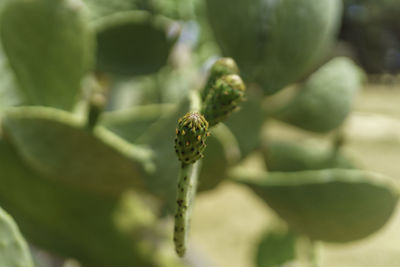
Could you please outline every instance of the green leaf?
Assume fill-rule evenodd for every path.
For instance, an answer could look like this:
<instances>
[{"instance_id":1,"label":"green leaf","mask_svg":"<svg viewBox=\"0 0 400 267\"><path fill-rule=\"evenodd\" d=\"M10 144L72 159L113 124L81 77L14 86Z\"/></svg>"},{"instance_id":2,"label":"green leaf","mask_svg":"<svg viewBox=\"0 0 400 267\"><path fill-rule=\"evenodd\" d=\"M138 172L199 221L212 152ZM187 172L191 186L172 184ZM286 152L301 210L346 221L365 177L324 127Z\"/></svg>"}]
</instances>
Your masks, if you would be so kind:
<instances>
[{"instance_id":1,"label":"green leaf","mask_svg":"<svg viewBox=\"0 0 400 267\"><path fill-rule=\"evenodd\" d=\"M257 267L275 267L282 266L286 263L292 261L296 258L296 235L289 231L281 231L277 229L274 229L266 232L259 243L256 257L256 261Z\"/></svg>"},{"instance_id":2,"label":"green leaf","mask_svg":"<svg viewBox=\"0 0 400 267\"><path fill-rule=\"evenodd\" d=\"M292 142L273 140L267 142L263 151L267 169L272 172L293 172L307 170L314 170L332 168L336 168L351 169L356 167L356 166L352 159L342 152L341 151L329 146L324 146L317 143L303 143L301 144Z\"/></svg>"},{"instance_id":3,"label":"green leaf","mask_svg":"<svg viewBox=\"0 0 400 267\"><path fill-rule=\"evenodd\" d=\"M294 97L293 101L276 114L276 118L288 123L313 132L326 132L336 128L341 125L351 110L353 103L362 84L363 77L362 72L349 58L335 58L327 63L314 73L298 90L298 94Z\"/></svg>"},{"instance_id":4,"label":"green leaf","mask_svg":"<svg viewBox=\"0 0 400 267\"><path fill-rule=\"evenodd\" d=\"M124 203L130 199L123 196L121 200L113 197L104 196L74 188L64 184L54 179L45 178L34 172L25 165L11 145L0 138L0 185L0 204L7 209L17 221L24 235L37 245L62 256L76 258L85 266L112 267L120 267L141 266L145 267L168 266L182 266L176 260L162 256L154 244L161 245L162 240L154 230L154 225L148 225L142 229L128 226L127 222L134 227L138 223L150 221L137 212L144 208L142 205L139 209L126 209L127 206L136 206L138 203ZM167 266L166 261L175 262ZM148 203L145 209L149 210Z\"/></svg>"},{"instance_id":5,"label":"green leaf","mask_svg":"<svg viewBox=\"0 0 400 267\"><path fill-rule=\"evenodd\" d=\"M101 127L96 127L93 133L85 129L84 121L66 112L52 108L36 107L21 107L8 110L3 122L4 130L15 145L28 164L41 173L51 178L84 188L104 193L117 194L128 188L133 188L140 190L146 188L146 183L143 179L143 169L151 165L149 151L134 146Z\"/></svg>"},{"instance_id":6,"label":"green leaf","mask_svg":"<svg viewBox=\"0 0 400 267\"><path fill-rule=\"evenodd\" d=\"M127 11L104 17L95 22L95 27L97 31L97 68L99 71L108 72L125 75L142 75L154 73L166 64L170 51L176 40L176 36L169 36L167 32L172 22L164 17L154 16L145 11Z\"/></svg>"},{"instance_id":7,"label":"green leaf","mask_svg":"<svg viewBox=\"0 0 400 267\"><path fill-rule=\"evenodd\" d=\"M317 65L333 43L340 21L342 10L342 2L335 0L323 0L319 1L309 0L252 0L248 1L236 0L207 0L207 11L209 20L217 42L221 49L224 56L229 56L235 59L246 80L259 83L266 94L272 94L303 77Z\"/></svg>"},{"instance_id":8,"label":"green leaf","mask_svg":"<svg viewBox=\"0 0 400 267\"><path fill-rule=\"evenodd\" d=\"M34 267L33 263L32 258L30 254L28 246L26 242L22 236L16 224L12 218L5 211L0 208L0 266L5 267Z\"/></svg>"},{"instance_id":9,"label":"green leaf","mask_svg":"<svg viewBox=\"0 0 400 267\"><path fill-rule=\"evenodd\" d=\"M16 0L7 2L0 16L0 35L3 46L20 86L21 92L28 104L48 106L69 110L73 107L77 99L81 84L81 79L92 63L92 36L87 25L82 3L78 0Z\"/></svg>"},{"instance_id":10,"label":"green leaf","mask_svg":"<svg viewBox=\"0 0 400 267\"><path fill-rule=\"evenodd\" d=\"M394 181L382 175L370 172L358 170L329 169L325 170L307 171L287 173L267 173L254 176L250 179L246 172L242 171L235 173L234 177L242 183L247 185L261 198L283 219L296 231L308 235L311 239L332 242L347 242L363 238L380 229L389 219L396 207L399 195L398 186Z\"/></svg>"}]
</instances>

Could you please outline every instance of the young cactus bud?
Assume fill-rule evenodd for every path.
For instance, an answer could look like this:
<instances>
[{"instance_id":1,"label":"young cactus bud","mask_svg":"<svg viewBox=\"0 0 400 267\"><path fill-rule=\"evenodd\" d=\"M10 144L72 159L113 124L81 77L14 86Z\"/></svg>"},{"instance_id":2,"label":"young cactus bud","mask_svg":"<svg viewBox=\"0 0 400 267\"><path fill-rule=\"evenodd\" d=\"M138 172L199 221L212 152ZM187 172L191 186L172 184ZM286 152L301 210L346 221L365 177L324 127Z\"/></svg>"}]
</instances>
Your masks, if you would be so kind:
<instances>
[{"instance_id":1,"label":"young cactus bud","mask_svg":"<svg viewBox=\"0 0 400 267\"><path fill-rule=\"evenodd\" d=\"M235 111L240 103L244 101L245 97L245 86L241 78L238 75L232 74L231 75L227 75L220 78L216 81L212 89L203 104L202 112L204 116L209 123L210 127L214 126L218 123L226 119L231 113Z\"/></svg>"},{"instance_id":2,"label":"young cactus bud","mask_svg":"<svg viewBox=\"0 0 400 267\"><path fill-rule=\"evenodd\" d=\"M209 136L208 127L208 123L202 115L196 112L188 112L185 116L178 120L178 125L176 129L175 148L176 153L180 161L184 164L191 164L195 162L199 159L203 157L202 153L206 146L205 142L207 137Z\"/></svg>"},{"instance_id":3,"label":"young cactus bud","mask_svg":"<svg viewBox=\"0 0 400 267\"><path fill-rule=\"evenodd\" d=\"M231 58L220 58L213 64L210 70L210 74L205 87L202 92L201 96L203 101L205 100L210 91L217 79L225 75L234 74L239 74L239 69L235 61Z\"/></svg>"}]
</instances>

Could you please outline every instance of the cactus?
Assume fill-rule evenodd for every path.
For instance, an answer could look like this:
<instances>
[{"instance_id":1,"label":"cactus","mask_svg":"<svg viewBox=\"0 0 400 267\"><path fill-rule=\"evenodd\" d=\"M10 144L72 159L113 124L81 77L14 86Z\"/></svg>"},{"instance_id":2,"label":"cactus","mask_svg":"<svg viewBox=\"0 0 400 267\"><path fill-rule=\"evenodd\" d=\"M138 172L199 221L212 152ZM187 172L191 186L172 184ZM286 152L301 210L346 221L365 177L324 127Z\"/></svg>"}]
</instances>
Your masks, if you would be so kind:
<instances>
[{"instance_id":1,"label":"cactus","mask_svg":"<svg viewBox=\"0 0 400 267\"><path fill-rule=\"evenodd\" d=\"M209 135L208 128L208 123L202 115L196 112L189 112L185 116L178 120L178 126L176 129L175 147L175 151L179 159L183 165L192 164L198 160L203 157L203 152L206 147L205 141Z\"/></svg>"},{"instance_id":2,"label":"cactus","mask_svg":"<svg viewBox=\"0 0 400 267\"><path fill-rule=\"evenodd\" d=\"M239 69L235 61L231 58L220 58L213 64L210 70L210 73L206 84L201 94L202 98L203 102L204 101L212 88L217 79L225 75L234 74L239 74Z\"/></svg>"},{"instance_id":3,"label":"cactus","mask_svg":"<svg viewBox=\"0 0 400 267\"><path fill-rule=\"evenodd\" d=\"M163 114L169 114L174 111L174 105L168 104L152 104L150 105L144 105L133 107L129 109L125 110L103 113L100 119L99 124L105 127L119 136L128 141L134 144L139 137L144 133L155 123L161 118Z\"/></svg>"},{"instance_id":4,"label":"cactus","mask_svg":"<svg viewBox=\"0 0 400 267\"><path fill-rule=\"evenodd\" d=\"M245 86L240 76L236 75L227 75L217 79L217 80L205 99L202 112L204 116L209 123L210 127L214 126L218 123L225 120L230 114L236 110L241 102L244 101L245 90Z\"/></svg>"},{"instance_id":5,"label":"cactus","mask_svg":"<svg viewBox=\"0 0 400 267\"><path fill-rule=\"evenodd\" d=\"M130 75L128 76L149 74L157 72L161 67L165 65L170 51L178 36L172 34L168 35L168 30L173 22L161 16L156 16L144 11L126 11L104 17L96 21L97 41L97 57L96 70L103 72L109 72L122 75Z\"/></svg>"},{"instance_id":6,"label":"cactus","mask_svg":"<svg viewBox=\"0 0 400 267\"><path fill-rule=\"evenodd\" d=\"M207 14L216 39L224 55L234 58L249 82L257 82L268 96L300 79L317 66L325 55L332 44L339 26L342 7L341 1L331 0L325 0L316 2L312 0L295 0L271 1L253 0L249 1L233 0L207 0Z\"/></svg>"},{"instance_id":7,"label":"cactus","mask_svg":"<svg viewBox=\"0 0 400 267\"><path fill-rule=\"evenodd\" d=\"M264 155L265 162L269 171L274 172L293 172L307 170L311 170L335 168L350 169L356 168L357 165L351 157L342 151L338 150L331 146L325 146L315 143L298 144L281 140L270 140L265 144Z\"/></svg>"},{"instance_id":8,"label":"cactus","mask_svg":"<svg viewBox=\"0 0 400 267\"><path fill-rule=\"evenodd\" d=\"M174 241L176 252L181 257L185 256L186 248L186 242L190 224L190 214L191 208L197 189L197 178L199 170L198 163L194 166L189 166L204 157L202 153L206 147L205 140L209 136L208 127L211 127L224 120L233 112L244 99L245 86L239 75L232 74L222 76L216 79L204 101L202 112L204 116L196 112L190 112L178 120L178 127L176 128L175 151L182 164L178 178L177 199L177 203L175 216ZM224 72L236 65L232 59L223 59L212 67L210 79L219 72Z\"/></svg>"},{"instance_id":9,"label":"cactus","mask_svg":"<svg viewBox=\"0 0 400 267\"><path fill-rule=\"evenodd\" d=\"M293 261L296 257L296 241L297 237L296 234L287 229L281 229L275 226L275 228L266 232L263 236L259 244L256 258L257 266L264 267L270 267L282 265L287 262Z\"/></svg>"},{"instance_id":10,"label":"cactus","mask_svg":"<svg viewBox=\"0 0 400 267\"><path fill-rule=\"evenodd\" d=\"M217 43L208 36L201 1L169 0L142 1L46 0L7 0L0 3L0 159L0 205L15 218L22 233L36 246L63 257L77 259L82 266L115 267L141 266L146 267L190 266L194 264L189 239L192 207L197 194L217 187L225 179L231 178L265 201L287 225L288 235L269 235L261 242L258 257L259 264L269 264L273 254L278 265L294 258L293 247L298 239L321 240L325 242L348 242L366 237L383 227L395 209L399 192L396 184L388 177L361 169L346 155L346 131L338 129L349 114L362 79L358 69L349 59L335 58L316 70L336 31L341 3L334 0L229 1L223 0L208 1L208 15ZM335 130L337 137L331 145L325 147L306 142L299 144L271 141L264 130L274 124L272 119L277 119L310 131L322 133ZM11 222L0 212L0 266L14 264L16 257L31 267L30 258L21 242L11 248L2 246L3 223ZM197 19L201 28L199 39L191 34L198 29L191 22L173 21L164 14L170 14L175 18ZM218 59L204 78L201 64L219 56L216 44L225 57ZM299 82L289 89L266 100L267 96L295 82ZM18 236L14 227L12 238ZM255 164L263 170L256 171Z\"/></svg>"},{"instance_id":11,"label":"cactus","mask_svg":"<svg viewBox=\"0 0 400 267\"><path fill-rule=\"evenodd\" d=\"M178 120L178 126L176 130L175 146L175 150L179 160L182 162L182 165L178 179L177 194L174 233L174 238L175 250L180 257L184 256L186 251L186 246L187 234L189 230L191 208L197 186L197 180L199 164L191 165L203 157L203 152L206 146L205 141L209 135L208 128L208 123L202 115L197 112L190 112Z\"/></svg>"},{"instance_id":12,"label":"cactus","mask_svg":"<svg viewBox=\"0 0 400 267\"><path fill-rule=\"evenodd\" d=\"M24 102L31 105L42 105L71 110L79 93L81 80L88 70L92 69L93 57L92 50L94 44L91 31L87 23L87 17L81 1L61 0L54 1L50 0L39 0L33 1L23 0L7 1L1 13L0 20L0 31L1 41L11 66L15 73Z\"/></svg>"},{"instance_id":13,"label":"cactus","mask_svg":"<svg viewBox=\"0 0 400 267\"><path fill-rule=\"evenodd\" d=\"M173 239L175 246L176 253L181 257L185 255L187 247L187 239L190 226L190 222L191 210L196 192L198 176L199 167L199 163L192 165L188 165L182 166L179 176L178 180L177 193L176 201L177 205L175 216L174 231L174 235Z\"/></svg>"},{"instance_id":14,"label":"cactus","mask_svg":"<svg viewBox=\"0 0 400 267\"><path fill-rule=\"evenodd\" d=\"M40 246L44 247L62 256L78 258L84 265L105 267L112 266L120 267L137 266L151 267L160 266L181 266L181 264L170 257L166 256L155 247L164 242L162 237L166 233L157 233L156 227L146 221L145 228L141 230L135 228L142 215L137 209L120 210L123 206L123 198L106 196L66 185L58 180L39 175L27 166L17 153L14 147L0 137L0 162L5 163L0 165L0 173L5 174L0 176L0 202L16 220L25 236ZM153 239L151 242L140 234L149 230ZM117 223L117 217L126 222L123 227ZM149 208L148 204L142 204L140 208Z\"/></svg>"},{"instance_id":15,"label":"cactus","mask_svg":"<svg viewBox=\"0 0 400 267\"><path fill-rule=\"evenodd\" d=\"M350 60L346 58L335 58L327 63L310 76L308 80L298 89L298 93L290 103L276 114L275 117L283 121L307 130L317 132L326 132L334 129L341 125L351 110L352 105L362 84L364 76L362 71Z\"/></svg>"},{"instance_id":16,"label":"cactus","mask_svg":"<svg viewBox=\"0 0 400 267\"><path fill-rule=\"evenodd\" d=\"M38 107L18 107L20 108L9 109L3 122L3 129L22 154L27 163L38 172L69 184L96 191L105 194L118 194L127 188L133 187L141 191L145 186L145 181L140 179L141 175L145 170L146 166L151 167L150 154L141 148L126 143L105 129L96 128L92 134L85 130L86 121L76 117L66 112L50 108ZM98 165L98 161L104 161L104 164ZM77 156L76 151L81 151ZM36 140L39 135L40 139Z\"/></svg>"},{"instance_id":17,"label":"cactus","mask_svg":"<svg viewBox=\"0 0 400 267\"><path fill-rule=\"evenodd\" d=\"M320 240L330 242L348 242L364 238L382 227L393 213L399 197L399 186L392 180L385 176L371 172L359 170L331 169L305 171L286 173L273 172L254 175L243 173L239 170L232 175L239 182L247 185L261 198L298 233L306 234L313 240Z\"/></svg>"},{"instance_id":18,"label":"cactus","mask_svg":"<svg viewBox=\"0 0 400 267\"><path fill-rule=\"evenodd\" d=\"M0 208L0 266L5 267L11 267L15 266L22 267L34 267L33 262L26 242L23 238L17 226L12 218L5 211Z\"/></svg>"},{"instance_id":19,"label":"cactus","mask_svg":"<svg viewBox=\"0 0 400 267\"><path fill-rule=\"evenodd\" d=\"M16 84L12 71L8 65L5 56L0 46L0 79L1 83L0 90L0 112L1 112L5 109L10 106L13 106L19 104L20 100L18 96L18 92L16 90Z\"/></svg>"}]
</instances>

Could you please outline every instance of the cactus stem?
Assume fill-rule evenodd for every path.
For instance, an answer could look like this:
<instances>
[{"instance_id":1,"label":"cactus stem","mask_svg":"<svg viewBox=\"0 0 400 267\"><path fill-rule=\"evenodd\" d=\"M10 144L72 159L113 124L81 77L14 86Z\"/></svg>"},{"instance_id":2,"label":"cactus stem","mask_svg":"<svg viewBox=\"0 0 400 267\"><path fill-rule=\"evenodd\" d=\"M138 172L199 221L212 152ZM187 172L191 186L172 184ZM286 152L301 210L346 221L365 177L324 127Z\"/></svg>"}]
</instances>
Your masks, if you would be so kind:
<instances>
[{"instance_id":1,"label":"cactus stem","mask_svg":"<svg viewBox=\"0 0 400 267\"><path fill-rule=\"evenodd\" d=\"M198 112L201 108L201 99L198 93L194 91L190 95L190 112L178 120L178 126L176 130L175 149L179 160L182 162L180 171L178 176L176 206L174 233L173 239L175 246L175 250L180 257L184 257L187 247L187 238L190 226L191 208L195 197L197 186L197 180L199 176L202 154L206 146L204 141L208 136L208 123L202 115Z\"/></svg>"},{"instance_id":2,"label":"cactus stem","mask_svg":"<svg viewBox=\"0 0 400 267\"><path fill-rule=\"evenodd\" d=\"M187 247L187 238L190 226L191 209L195 197L197 186L197 181L200 169L201 161L198 161L194 164L188 164L182 163L180 171L178 178L178 181L175 219L174 234L173 240L175 245L175 249L177 253L180 257L184 257Z\"/></svg>"}]
</instances>

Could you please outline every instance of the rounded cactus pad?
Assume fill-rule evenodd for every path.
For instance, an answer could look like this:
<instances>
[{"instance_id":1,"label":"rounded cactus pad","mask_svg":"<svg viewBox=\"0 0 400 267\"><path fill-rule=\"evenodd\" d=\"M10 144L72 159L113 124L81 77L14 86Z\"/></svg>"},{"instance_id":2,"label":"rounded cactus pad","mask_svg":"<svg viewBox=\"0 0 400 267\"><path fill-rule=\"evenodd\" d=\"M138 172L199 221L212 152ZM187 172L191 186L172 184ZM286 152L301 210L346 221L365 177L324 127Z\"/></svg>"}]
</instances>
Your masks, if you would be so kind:
<instances>
[{"instance_id":1,"label":"rounded cactus pad","mask_svg":"<svg viewBox=\"0 0 400 267\"><path fill-rule=\"evenodd\" d=\"M210 74L207 81L206 85L203 91L202 92L202 99L205 100L212 87L218 78L219 78L225 75L234 74L239 74L239 69L236 63L233 59L228 57L224 57L217 60L212 66L210 70Z\"/></svg>"},{"instance_id":2,"label":"rounded cactus pad","mask_svg":"<svg viewBox=\"0 0 400 267\"><path fill-rule=\"evenodd\" d=\"M231 113L235 111L240 103L244 101L245 97L245 92L246 88L242 80L239 75L233 74L223 76L217 80L208 95L204 102L202 112L204 116L209 123L210 127L215 125L220 122L226 119Z\"/></svg>"},{"instance_id":3,"label":"rounded cactus pad","mask_svg":"<svg viewBox=\"0 0 400 267\"><path fill-rule=\"evenodd\" d=\"M208 123L204 117L200 114L196 112L189 112L178 120L178 125L176 129L175 148L176 153L180 161L185 164L191 164L195 162L199 159L203 157L202 153L206 146L205 142L207 137L209 136L208 127Z\"/></svg>"}]
</instances>

